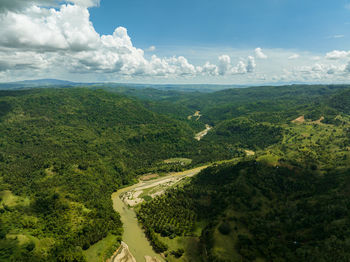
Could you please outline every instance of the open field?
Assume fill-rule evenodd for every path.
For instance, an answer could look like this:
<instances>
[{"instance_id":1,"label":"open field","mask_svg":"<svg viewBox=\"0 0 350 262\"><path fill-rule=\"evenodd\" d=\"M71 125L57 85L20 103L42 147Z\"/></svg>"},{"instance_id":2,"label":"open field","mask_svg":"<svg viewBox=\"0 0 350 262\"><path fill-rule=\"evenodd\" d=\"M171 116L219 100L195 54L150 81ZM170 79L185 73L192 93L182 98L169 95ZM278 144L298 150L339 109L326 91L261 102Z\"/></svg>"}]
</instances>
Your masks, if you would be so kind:
<instances>
[{"instance_id":1,"label":"open field","mask_svg":"<svg viewBox=\"0 0 350 262\"><path fill-rule=\"evenodd\" d=\"M179 164L183 166L191 164L192 160L193 159L183 158L173 158L165 160L164 159L164 163L169 164Z\"/></svg>"},{"instance_id":2,"label":"open field","mask_svg":"<svg viewBox=\"0 0 350 262\"><path fill-rule=\"evenodd\" d=\"M151 199L155 197L163 194L167 188L174 186L178 183L185 178L191 177L199 173L203 169L207 167L205 166L197 168L181 172L173 173L168 174L170 175L163 176L157 179L149 180L145 181L141 180L138 184L131 187L130 190L125 191L121 194L121 198L125 204L132 207L142 203L145 199L149 198Z\"/></svg>"}]
</instances>

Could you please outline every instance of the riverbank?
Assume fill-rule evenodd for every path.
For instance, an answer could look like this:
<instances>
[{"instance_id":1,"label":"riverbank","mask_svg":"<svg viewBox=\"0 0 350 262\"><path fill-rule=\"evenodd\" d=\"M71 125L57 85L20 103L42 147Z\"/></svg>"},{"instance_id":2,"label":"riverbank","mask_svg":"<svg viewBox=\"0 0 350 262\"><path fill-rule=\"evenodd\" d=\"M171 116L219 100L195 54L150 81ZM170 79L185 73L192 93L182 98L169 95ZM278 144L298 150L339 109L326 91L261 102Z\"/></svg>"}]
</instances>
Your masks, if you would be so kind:
<instances>
[{"instance_id":1,"label":"riverbank","mask_svg":"<svg viewBox=\"0 0 350 262\"><path fill-rule=\"evenodd\" d=\"M107 260L106 262L136 262L135 258L133 256L130 252L128 247L122 240L121 245L118 249L113 255L112 258Z\"/></svg>"},{"instance_id":2,"label":"riverbank","mask_svg":"<svg viewBox=\"0 0 350 262\"><path fill-rule=\"evenodd\" d=\"M142 228L137 219L135 211L128 203L135 203L133 202L123 202L121 196L129 196L129 201L136 197L138 200L134 202L141 202L145 199L139 197L145 194L146 189L148 193L152 193L152 189L156 190L160 189L158 195L164 192L166 188L173 186L184 178L194 176L208 166L204 166L181 172L171 173L167 175L150 181L141 181L137 184L120 190L112 194L113 207L115 211L119 213L123 224L124 233L123 234L123 241L128 247L129 253L135 258L136 262L152 261L157 262L164 262L164 259L159 254L155 253L146 237ZM125 261L126 262L134 262L131 260L113 260L113 262Z\"/></svg>"},{"instance_id":3,"label":"riverbank","mask_svg":"<svg viewBox=\"0 0 350 262\"><path fill-rule=\"evenodd\" d=\"M208 132L213 128L207 124L206 125L206 129L196 134L195 137L196 140L199 141L205 136L209 133Z\"/></svg>"}]
</instances>

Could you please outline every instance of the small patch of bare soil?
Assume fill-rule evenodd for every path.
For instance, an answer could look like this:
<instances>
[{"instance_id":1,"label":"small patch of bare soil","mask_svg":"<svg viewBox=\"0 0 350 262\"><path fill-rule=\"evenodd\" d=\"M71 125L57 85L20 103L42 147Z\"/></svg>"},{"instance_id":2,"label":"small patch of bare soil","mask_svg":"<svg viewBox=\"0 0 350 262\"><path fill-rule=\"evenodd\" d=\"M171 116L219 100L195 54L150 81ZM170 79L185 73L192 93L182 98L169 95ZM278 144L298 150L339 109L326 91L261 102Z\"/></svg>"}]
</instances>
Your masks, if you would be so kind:
<instances>
[{"instance_id":1,"label":"small patch of bare soil","mask_svg":"<svg viewBox=\"0 0 350 262\"><path fill-rule=\"evenodd\" d=\"M139 179L142 181L146 181L150 180L154 178L156 178L160 175L156 174L147 174L143 176Z\"/></svg>"},{"instance_id":2,"label":"small patch of bare soil","mask_svg":"<svg viewBox=\"0 0 350 262\"><path fill-rule=\"evenodd\" d=\"M300 124L305 122L305 120L304 116L301 116L297 118L290 122Z\"/></svg>"}]
</instances>

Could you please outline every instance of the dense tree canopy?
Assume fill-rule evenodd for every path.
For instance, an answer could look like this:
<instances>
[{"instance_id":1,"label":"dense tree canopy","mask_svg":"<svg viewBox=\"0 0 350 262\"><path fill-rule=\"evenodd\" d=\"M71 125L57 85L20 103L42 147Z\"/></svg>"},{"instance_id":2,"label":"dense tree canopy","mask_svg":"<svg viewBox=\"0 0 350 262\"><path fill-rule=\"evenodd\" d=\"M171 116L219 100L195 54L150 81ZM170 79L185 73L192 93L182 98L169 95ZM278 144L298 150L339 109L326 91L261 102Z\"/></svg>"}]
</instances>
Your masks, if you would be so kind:
<instances>
[{"instance_id":1,"label":"dense tree canopy","mask_svg":"<svg viewBox=\"0 0 350 262\"><path fill-rule=\"evenodd\" d=\"M47 88L0 92L0 261L85 261L84 250L111 235L116 243L121 240L122 226L119 216L112 208L111 193L122 187L136 182L139 175L143 173L177 171L204 163L235 159L231 164L216 165L204 171L187 184L168 190L165 194L138 207L138 215L155 250L166 254L175 259L186 259L187 250L182 247L171 249L167 241L192 238L200 238L201 258L208 261L253 261L258 258L267 261L349 261L348 195L350 144L349 87L340 85L318 86L296 86L260 87L227 90L211 93L106 87L74 88ZM183 157L193 160L187 167L177 163L165 164L164 159ZM213 127L201 141L194 140L195 134L205 128L206 123ZM200 117L188 117L200 110ZM218 248L219 243L226 243L225 247ZM108 251L100 257L109 257ZM116 247L113 242L109 249Z\"/></svg>"}]
</instances>

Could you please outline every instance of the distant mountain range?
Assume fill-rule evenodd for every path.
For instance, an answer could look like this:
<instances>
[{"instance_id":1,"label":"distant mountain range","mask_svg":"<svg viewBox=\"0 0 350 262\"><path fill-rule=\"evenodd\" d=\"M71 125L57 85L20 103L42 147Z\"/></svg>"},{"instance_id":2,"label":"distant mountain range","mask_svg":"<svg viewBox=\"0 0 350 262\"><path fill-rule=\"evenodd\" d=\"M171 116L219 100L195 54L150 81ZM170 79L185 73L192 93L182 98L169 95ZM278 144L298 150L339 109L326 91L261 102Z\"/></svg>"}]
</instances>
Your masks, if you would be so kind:
<instances>
[{"instance_id":1,"label":"distant mountain range","mask_svg":"<svg viewBox=\"0 0 350 262\"><path fill-rule=\"evenodd\" d=\"M129 88L140 89L151 88L166 91L189 91L210 92L233 88L243 88L248 86L242 85L226 85L204 84L145 84L123 83L115 83L111 82L109 83L101 82L89 83L73 82L64 80L52 79L40 79L36 80L27 80L14 82L0 83L0 90L19 89L35 88L52 87L64 87L83 86L92 87L90 86L99 87L97 86L106 87L124 87Z\"/></svg>"},{"instance_id":2,"label":"distant mountain range","mask_svg":"<svg viewBox=\"0 0 350 262\"><path fill-rule=\"evenodd\" d=\"M64 80L52 79L39 79L35 80L28 80L13 82L9 84L22 85L30 85L28 86L36 85L40 86L41 85L76 85L77 83L69 81Z\"/></svg>"},{"instance_id":3,"label":"distant mountain range","mask_svg":"<svg viewBox=\"0 0 350 262\"><path fill-rule=\"evenodd\" d=\"M80 83L77 83L69 81L53 79L39 79L37 80L27 80L14 82L0 83L0 90L17 89L31 88L38 87L59 86L71 86L80 85Z\"/></svg>"}]
</instances>

